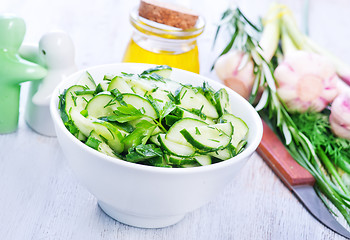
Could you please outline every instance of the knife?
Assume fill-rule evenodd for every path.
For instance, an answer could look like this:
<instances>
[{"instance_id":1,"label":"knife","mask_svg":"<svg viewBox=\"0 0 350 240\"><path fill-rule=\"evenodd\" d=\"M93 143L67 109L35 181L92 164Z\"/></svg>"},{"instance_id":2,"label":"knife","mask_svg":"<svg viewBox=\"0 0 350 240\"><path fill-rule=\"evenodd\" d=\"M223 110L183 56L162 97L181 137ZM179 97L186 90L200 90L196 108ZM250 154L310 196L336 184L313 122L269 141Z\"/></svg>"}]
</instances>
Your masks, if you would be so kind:
<instances>
[{"instance_id":1,"label":"knife","mask_svg":"<svg viewBox=\"0 0 350 240\"><path fill-rule=\"evenodd\" d=\"M305 169L296 162L289 153L280 140L267 124L263 120L263 136L260 144L257 150L259 154L282 181L297 197L301 202L314 217L323 224L335 232L345 237L350 239L350 233L339 223L337 221L329 211L317 195L313 187L315 180L313 176Z\"/></svg>"}]
</instances>

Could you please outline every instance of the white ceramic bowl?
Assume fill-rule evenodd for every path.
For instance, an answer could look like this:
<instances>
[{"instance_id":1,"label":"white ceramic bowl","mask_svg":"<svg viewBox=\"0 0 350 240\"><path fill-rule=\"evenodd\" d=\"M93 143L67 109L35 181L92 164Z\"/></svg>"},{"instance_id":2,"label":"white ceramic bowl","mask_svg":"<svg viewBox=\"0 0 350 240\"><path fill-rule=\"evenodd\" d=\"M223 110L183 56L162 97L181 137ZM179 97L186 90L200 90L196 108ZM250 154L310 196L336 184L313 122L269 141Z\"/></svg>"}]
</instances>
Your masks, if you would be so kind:
<instances>
[{"instance_id":1,"label":"white ceramic bowl","mask_svg":"<svg viewBox=\"0 0 350 240\"><path fill-rule=\"evenodd\" d=\"M83 70L70 76L55 89L51 103L50 108L58 139L64 153L70 165L80 182L97 198L99 206L111 217L123 223L137 227L156 228L168 226L176 223L183 218L185 214L202 206L222 192L225 187L234 177L248 160L257 147L262 137L262 123L257 113L249 103L235 92L219 83L199 75L179 69L173 69L171 78L182 83L191 84L195 86L201 86L203 81L207 81L214 89L226 88L229 95L234 114L244 120L249 127L248 143L244 151L233 158L222 162L206 166L191 168L164 168L140 165L109 157L87 146L74 137L65 127L60 117L58 106L58 96L65 89L74 84L82 73L87 70L97 82L102 81L104 74L117 74L121 72L138 73L155 65L124 63L109 65L103 65Z\"/></svg>"}]
</instances>

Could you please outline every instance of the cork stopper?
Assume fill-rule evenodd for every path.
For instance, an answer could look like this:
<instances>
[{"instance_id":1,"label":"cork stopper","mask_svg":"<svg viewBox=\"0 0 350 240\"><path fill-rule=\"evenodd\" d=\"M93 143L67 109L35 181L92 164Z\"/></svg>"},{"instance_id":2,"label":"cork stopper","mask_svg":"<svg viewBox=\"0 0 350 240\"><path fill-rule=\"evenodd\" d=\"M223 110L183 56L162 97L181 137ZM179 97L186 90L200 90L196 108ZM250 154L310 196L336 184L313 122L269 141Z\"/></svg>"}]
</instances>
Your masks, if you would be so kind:
<instances>
[{"instance_id":1,"label":"cork stopper","mask_svg":"<svg viewBox=\"0 0 350 240\"><path fill-rule=\"evenodd\" d=\"M192 10L175 5L169 3L165 3L152 0L141 0L139 8L139 16L140 16L149 20L170 26L183 29L184 30L193 28L195 26L199 16L195 13Z\"/></svg>"}]
</instances>

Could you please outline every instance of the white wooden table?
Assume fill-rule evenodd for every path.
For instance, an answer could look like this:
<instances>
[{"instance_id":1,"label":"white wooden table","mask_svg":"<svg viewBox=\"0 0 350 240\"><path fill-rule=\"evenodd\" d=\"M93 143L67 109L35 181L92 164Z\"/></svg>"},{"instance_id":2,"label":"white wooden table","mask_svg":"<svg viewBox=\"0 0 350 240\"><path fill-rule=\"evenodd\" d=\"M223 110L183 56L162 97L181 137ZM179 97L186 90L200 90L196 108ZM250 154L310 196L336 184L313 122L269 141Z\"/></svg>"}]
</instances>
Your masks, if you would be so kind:
<instances>
[{"instance_id":1,"label":"white wooden table","mask_svg":"<svg viewBox=\"0 0 350 240\"><path fill-rule=\"evenodd\" d=\"M0 136L0 240L45 239L85 239L141 239L309 239L343 239L326 228L313 218L280 181L256 153L242 171L222 193L205 206L189 214L179 223L173 226L161 229L140 229L124 225L112 219L102 212L96 203L96 199L83 187L79 184L70 169L56 139L38 135L27 126L23 117L28 85L24 84L22 90L19 127L17 132ZM24 43L37 43L42 35L52 29L58 28L70 33L76 46L76 62L80 68L101 64L120 62L132 30L128 20L128 12L138 4L138 0L123 1L119 0L85 1L64 0L58 1L32 0L0 0L0 12L11 12L26 19L27 33ZM350 17L349 19L350 3L346 0L312 0L310 6L310 35L349 63ZM215 29L215 24L228 5L228 1L195 1L178 1L190 5L204 15L207 21L207 27L199 42L202 75L216 78L209 69L220 48L212 51L211 46ZM239 5L248 16L253 19L265 13L270 1L249 0L251 1L240 1ZM298 21L302 17L303 1L283 1L293 9Z\"/></svg>"}]
</instances>

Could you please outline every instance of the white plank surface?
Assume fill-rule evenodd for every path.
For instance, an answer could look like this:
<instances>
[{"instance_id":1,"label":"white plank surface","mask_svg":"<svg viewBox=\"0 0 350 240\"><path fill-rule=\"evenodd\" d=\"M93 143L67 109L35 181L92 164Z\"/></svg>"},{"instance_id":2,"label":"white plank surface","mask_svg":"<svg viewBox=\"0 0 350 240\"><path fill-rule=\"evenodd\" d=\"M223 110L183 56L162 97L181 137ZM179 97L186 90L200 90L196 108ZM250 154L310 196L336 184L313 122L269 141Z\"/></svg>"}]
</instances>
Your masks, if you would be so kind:
<instances>
[{"instance_id":1,"label":"white plank surface","mask_svg":"<svg viewBox=\"0 0 350 240\"><path fill-rule=\"evenodd\" d=\"M122 239L129 240L166 239L343 239L316 221L284 186L256 153L241 172L226 189L223 193L207 205L189 214L178 224L162 229L140 229L124 225L110 218L99 209L93 196L78 183L68 166L56 139L38 135L27 126L23 119L27 88L24 84L22 94L19 128L17 132L0 136L0 240L45 239ZM0 0L0 12L11 12L24 18L27 24L26 43L37 43L41 36L48 31L57 28L67 31L71 35L76 46L76 61L80 68L107 63L120 62L132 30L128 20L128 12L138 4L138 0L124 1L119 0L89 1ZM348 42L350 38L349 19L350 2L345 0L328 1L324 0L312 0L310 6L310 30L311 36L350 63ZM223 0L209 1L185 1L178 1L193 7L206 17L208 27L199 41L202 75L215 77L208 71L219 49L210 50L215 30L215 24L229 3ZM251 1L238 1L244 12L253 19L267 11L269 1L249 0ZM284 1L291 7L299 21L301 17L303 1Z\"/></svg>"}]
</instances>

